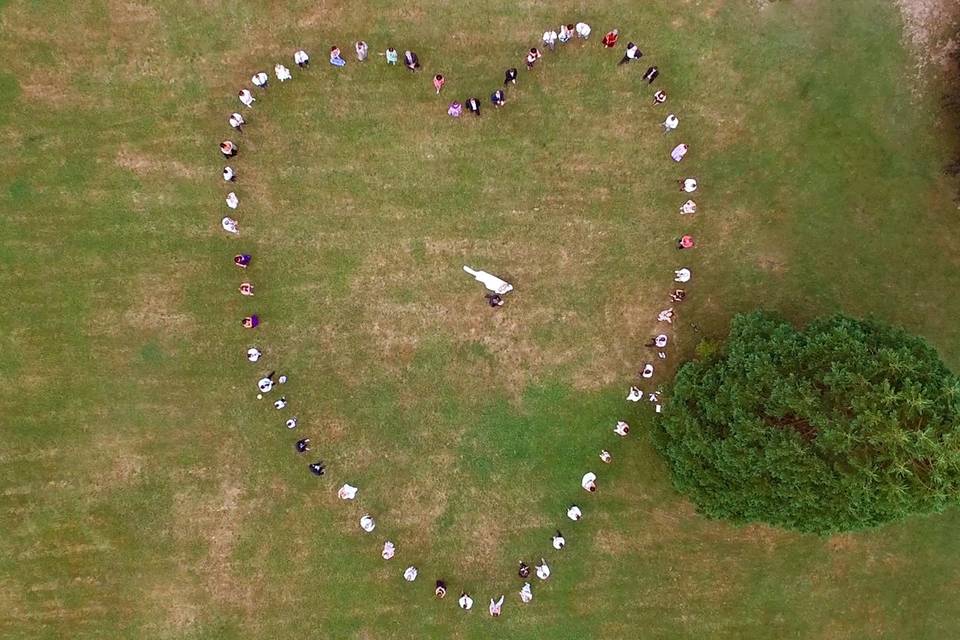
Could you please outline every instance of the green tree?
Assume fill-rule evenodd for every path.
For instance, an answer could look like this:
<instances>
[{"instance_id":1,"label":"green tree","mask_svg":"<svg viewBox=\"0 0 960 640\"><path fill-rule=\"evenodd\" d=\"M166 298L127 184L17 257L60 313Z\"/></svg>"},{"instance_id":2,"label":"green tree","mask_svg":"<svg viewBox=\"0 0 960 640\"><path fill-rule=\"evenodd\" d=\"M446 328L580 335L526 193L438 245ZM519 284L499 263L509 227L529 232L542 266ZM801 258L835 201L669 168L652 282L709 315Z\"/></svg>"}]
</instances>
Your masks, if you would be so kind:
<instances>
[{"instance_id":1,"label":"green tree","mask_svg":"<svg viewBox=\"0 0 960 640\"><path fill-rule=\"evenodd\" d=\"M922 339L888 325L840 316L818 319L801 332L764 311L736 317L724 347L705 360L686 363L679 371L663 415L654 431L654 443L671 467L675 486L692 499L703 514L742 523L761 521L797 530L824 533L872 527L913 514L938 512L957 500L960 487L960 379L947 369L934 349Z\"/></svg>"}]
</instances>

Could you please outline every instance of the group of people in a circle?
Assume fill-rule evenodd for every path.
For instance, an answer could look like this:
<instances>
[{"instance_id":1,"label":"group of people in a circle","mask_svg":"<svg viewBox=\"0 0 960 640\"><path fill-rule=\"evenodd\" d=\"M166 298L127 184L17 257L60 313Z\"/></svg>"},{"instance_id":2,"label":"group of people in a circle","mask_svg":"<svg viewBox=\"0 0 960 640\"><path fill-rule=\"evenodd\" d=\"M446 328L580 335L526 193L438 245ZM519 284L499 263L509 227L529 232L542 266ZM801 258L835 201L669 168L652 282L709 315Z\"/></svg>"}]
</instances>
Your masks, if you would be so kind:
<instances>
[{"instance_id":1,"label":"group of people in a circle","mask_svg":"<svg viewBox=\"0 0 960 640\"><path fill-rule=\"evenodd\" d=\"M548 30L542 35L543 46L552 51L576 38L587 42L592 31L588 23L562 24L558 31ZM222 170L223 181L232 188L239 175L232 163L240 151L235 141L227 139L219 144L220 153L228 163ZM257 384L257 399L272 393L275 386L287 384L287 376L271 371L259 377ZM519 561L518 577L524 581L518 592L522 604L533 600L533 589L529 580L532 568L524 561ZM505 71L503 86L491 93L491 103L497 108L506 102L505 88L517 82L518 73L516 67ZM581 489L592 494L598 491L598 477L592 470L581 477ZM638 61L643 55L635 43L629 42L619 65ZM242 135L247 122L242 113L234 112L227 118L229 127ZM422 67L417 54L407 49L403 55L404 66L414 73ZM337 491L337 498L347 501L355 500L359 492L357 487L344 483ZM541 556L534 566L536 577L546 581L552 574L546 558ZM250 78L257 91L267 90L271 79L265 71L259 71ZM659 334L646 345L657 349L660 358L666 358L667 334ZM362 532L373 533L378 525L373 515L364 512L358 523ZM251 89L244 87L238 93L238 99L245 108L252 109L257 99ZM237 253L233 258L235 266L245 272L252 267L253 257L248 253ZM228 214L221 219L221 228L233 235L240 235L240 224ZM305 50L297 50L293 56L294 65L302 70L308 68L311 59ZM365 41L357 41L353 46L356 59L362 63L368 59L369 47ZM294 79L290 69L282 64L275 64L274 75L279 83ZM347 65L338 46L330 48L329 63L340 69ZM533 69L543 55L537 47L532 47L525 56L526 69ZM600 41L605 49L615 49L620 32L613 28ZM311 451L311 439L303 436L294 442L294 451L303 456ZM241 318L242 328L253 330L260 326L261 320L256 312ZM397 552L397 544L386 539L380 553L384 560L392 560ZM327 471L324 461L316 459L306 465L310 473L323 477ZM559 552L566 548L566 537L558 530L550 538L552 548ZM489 614L499 617L505 600L505 595L490 599ZM581 521L584 510L577 504L570 504L565 514L573 522ZM245 356L249 362L258 363L264 355L258 346L248 346ZM662 125L666 134L678 128L679 120L675 114L668 114ZM461 609L470 610L473 606L473 597L463 589L457 601ZM438 578L434 585L434 595L442 600L448 594L446 581ZM241 200L231 189L224 198L230 211L238 209ZM392 46L382 53L388 65L397 65L400 55ZM697 179L686 178L680 181L680 189L689 194L697 190ZM679 144L670 154L675 162L681 162L689 149L686 144ZM420 572L414 564L403 570L403 578L410 583L416 581ZM629 424L619 420L613 428L613 433L623 439L629 434ZM244 279L238 290L245 297L254 297L254 283ZM440 73L433 75L433 88L439 96L447 79ZM691 277L690 270L684 267L675 271L675 282L686 283ZM678 241L678 249L690 249L696 245L691 235L683 235ZM298 417L288 413L283 419L287 430L298 429ZM697 205L691 198L679 208L683 215L696 213ZM644 82L653 83L660 73L653 65L643 75ZM479 116L480 104L477 98L467 98L467 110ZM272 403L277 412L286 410L289 402L284 394ZM639 374L644 380L653 377L654 364L647 362ZM635 402L644 397L643 391L633 385L627 399ZM665 91L657 90L653 96L653 105L663 104L668 99ZM453 101L448 108L448 114L457 118L463 109L459 102ZM685 289L675 289L671 295L671 302L680 303L686 296ZM673 307L658 314L658 321L672 323ZM610 464L614 456L603 448L598 456L602 464ZM659 413L659 390L648 395Z\"/></svg>"}]
</instances>

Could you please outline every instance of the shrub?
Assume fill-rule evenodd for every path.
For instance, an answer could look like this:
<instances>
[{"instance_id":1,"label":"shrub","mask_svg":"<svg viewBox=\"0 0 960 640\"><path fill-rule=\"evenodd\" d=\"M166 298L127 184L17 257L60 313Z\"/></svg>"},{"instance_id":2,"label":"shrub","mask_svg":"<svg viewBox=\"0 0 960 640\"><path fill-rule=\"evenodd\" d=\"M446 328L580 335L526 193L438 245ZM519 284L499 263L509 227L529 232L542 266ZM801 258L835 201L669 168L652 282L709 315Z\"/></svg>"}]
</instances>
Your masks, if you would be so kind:
<instances>
[{"instance_id":1,"label":"shrub","mask_svg":"<svg viewBox=\"0 0 960 640\"><path fill-rule=\"evenodd\" d=\"M727 342L712 358L685 364L678 372L664 412L654 431L654 443L669 464L676 487L691 498L703 514L742 523L761 521L801 531L826 533L870 527L915 514L938 512L957 500L960 483L960 380L946 368L933 348L922 339L884 324L836 316L819 319L800 332L771 314L759 312L734 318Z\"/></svg>"}]
</instances>

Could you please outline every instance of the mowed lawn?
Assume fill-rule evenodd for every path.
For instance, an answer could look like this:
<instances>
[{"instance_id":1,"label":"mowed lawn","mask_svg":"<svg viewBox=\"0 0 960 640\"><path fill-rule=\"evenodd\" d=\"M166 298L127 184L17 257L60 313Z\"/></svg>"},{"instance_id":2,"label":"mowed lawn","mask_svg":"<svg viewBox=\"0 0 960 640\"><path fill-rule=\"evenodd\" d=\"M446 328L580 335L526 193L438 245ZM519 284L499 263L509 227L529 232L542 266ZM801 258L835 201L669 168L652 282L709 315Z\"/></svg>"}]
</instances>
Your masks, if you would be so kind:
<instances>
[{"instance_id":1,"label":"mowed lawn","mask_svg":"<svg viewBox=\"0 0 960 640\"><path fill-rule=\"evenodd\" d=\"M953 141L939 118L937 77L918 78L895 4L881 0L782 2L683 1L395 3L381 1L240 3L13 2L0 3L0 281L7 300L0 311L0 636L7 638L946 638L960 636L960 618L953 612L960 568L956 512L826 539L704 520L675 491L646 437L650 409L623 401L680 265L695 272L658 383L704 339L722 337L731 314L762 305L798 321L836 310L888 319L928 338L953 368L960 368L959 221L942 169ZM226 121L251 73L290 59L299 46L313 54L311 69L259 93L244 134L230 134ZM582 19L594 26L592 40L548 54L531 74L522 69L522 54L548 26ZM239 239L219 230L225 191L216 144L226 136L238 141ZM464 263L505 275L518 287L502 310L488 310ZM377 54L360 66L349 48L361 37L375 50L414 48L425 67L418 75L386 66ZM547 556L554 574L522 608L515 563ZM287 374L288 412L255 400L255 379L272 368ZM615 25L646 54L636 67L616 67L621 51L602 51L598 38ZM681 219L675 181L688 173L700 179L699 213ZM640 76L648 61L660 67L669 102L655 109ZM316 479L292 449L296 437L310 437L329 474ZM498 113L487 105L507 66L521 66L520 82ZM448 119L446 102L479 96L484 116ZM356 504L336 501L334 489L345 480L362 488ZM590 468L601 473L598 495L583 494L578 478ZM508 601L498 621L486 615L486 600L505 591ZM672 241L686 231L698 237L698 249L680 255ZM335 71L324 60L334 42L344 50L347 68ZM585 520L574 525L563 516L571 499L584 506ZM665 137L658 125L670 111L682 119L679 130ZM569 545L560 555L549 548L549 535L560 526ZM431 598L434 579L445 577L451 592L443 603ZM629 440L617 440L610 429L622 417L634 426ZM238 320L253 311L265 321L255 332L242 331ZM367 511L379 520L374 534L362 534L356 522ZM680 167L668 159L679 140L693 149ZM384 563L378 549L387 537L398 544L397 558ZM255 255L246 275L230 264L240 250ZM462 587L477 600L469 615L454 605ZM236 293L243 276L258 287L252 301ZM444 96L434 96L429 75L447 74ZM242 355L255 342L267 355L254 366ZM400 578L407 563L421 570L413 585ZM612 450L615 464L598 469L601 447ZM282 428L291 413L301 420L295 433Z\"/></svg>"}]
</instances>

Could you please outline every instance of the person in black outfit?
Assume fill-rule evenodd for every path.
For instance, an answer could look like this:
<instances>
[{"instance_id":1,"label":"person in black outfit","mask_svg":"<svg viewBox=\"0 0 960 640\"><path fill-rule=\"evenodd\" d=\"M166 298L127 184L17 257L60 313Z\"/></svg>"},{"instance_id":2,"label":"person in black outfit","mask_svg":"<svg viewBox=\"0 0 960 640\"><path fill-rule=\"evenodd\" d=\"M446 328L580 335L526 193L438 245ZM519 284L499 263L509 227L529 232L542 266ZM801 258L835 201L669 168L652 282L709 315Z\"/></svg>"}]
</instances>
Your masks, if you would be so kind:
<instances>
[{"instance_id":1,"label":"person in black outfit","mask_svg":"<svg viewBox=\"0 0 960 640\"><path fill-rule=\"evenodd\" d=\"M469 111L478 117L480 114L480 104L478 99L474 97L471 97L466 101L466 105Z\"/></svg>"},{"instance_id":2,"label":"person in black outfit","mask_svg":"<svg viewBox=\"0 0 960 640\"><path fill-rule=\"evenodd\" d=\"M516 84L517 75L518 73L516 68L510 68L506 70L505 75L504 86L511 83Z\"/></svg>"},{"instance_id":3,"label":"person in black outfit","mask_svg":"<svg viewBox=\"0 0 960 640\"><path fill-rule=\"evenodd\" d=\"M529 577L530 573L530 568L524 561L520 561L518 574L520 578L525 579Z\"/></svg>"},{"instance_id":4,"label":"person in black outfit","mask_svg":"<svg viewBox=\"0 0 960 640\"><path fill-rule=\"evenodd\" d=\"M319 462L311 463L309 466L310 471L315 475L319 476L323 476L325 472L325 464L321 461L317 461Z\"/></svg>"},{"instance_id":5,"label":"person in black outfit","mask_svg":"<svg viewBox=\"0 0 960 640\"><path fill-rule=\"evenodd\" d=\"M310 450L309 444L311 439L305 438L296 442L295 446L297 453L302 453L306 452Z\"/></svg>"},{"instance_id":6,"label":"person in black outfit","mask_svg":"<svg viewBox=\"0 0 960 640\"><path fill-rule=\"evenodd\" d=\"M493 308L497 308L503 306L504 302L503 298L498 294L488 294L484 297L487 299L489 306Z\"/></svg>"},{"instance_id":7,"label":"person in black outfit","mask_svg":"<svg viewBox=\"0 0 960 640\"><path fill-rule=\"evenodd\" d=\"M491 100L492 104L496 107L502 107L505 103L505 92L501 89L497 89L491 96Z\"/></svg>"},{"instance_id":8,"label":"person in black outfit","mask_svg":"<svg viewBox=\"0 0 960 640\"><path fill-rule=\"evenodd\" d=\"M648 68L643 77L643 79L648 81L649 84L652 84L653 82L659 74L659 70L654 65Z\"/></svg>"}]
</instances>

